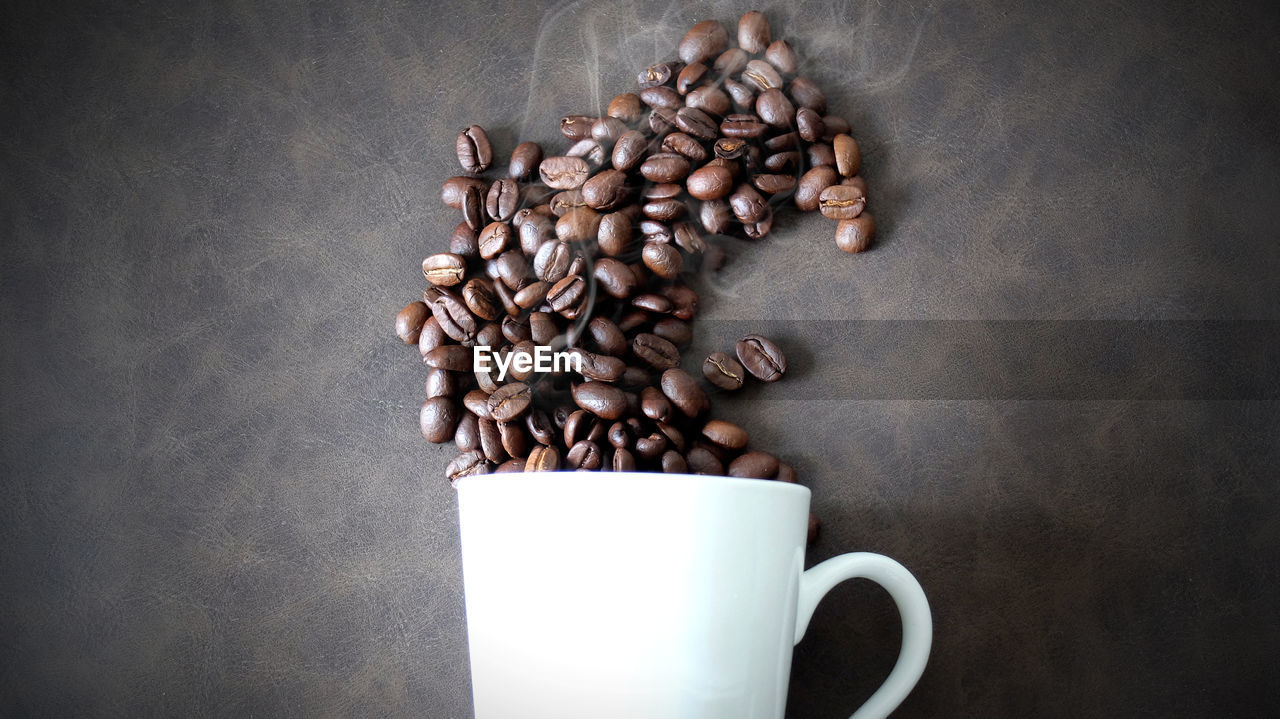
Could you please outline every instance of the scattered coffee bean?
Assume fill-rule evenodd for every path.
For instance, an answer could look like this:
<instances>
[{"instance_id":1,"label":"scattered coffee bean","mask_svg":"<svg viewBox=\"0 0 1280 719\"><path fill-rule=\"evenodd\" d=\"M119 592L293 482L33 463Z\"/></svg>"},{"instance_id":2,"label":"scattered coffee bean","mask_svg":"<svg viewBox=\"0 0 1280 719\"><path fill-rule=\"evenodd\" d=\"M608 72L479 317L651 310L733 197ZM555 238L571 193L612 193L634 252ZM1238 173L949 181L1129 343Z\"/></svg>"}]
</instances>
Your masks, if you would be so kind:
<instances>
[{"instance_id":1,"label":"scattered coffee bean","mask_svg":"<svg viewBox=\"0 0 1280 719\"><path fill-rule=\"evenodd\" d=\"M703 374L710 383L722 389L733 391L742 387L745 377L745 370L738 361L721 352L713 352L703 361Z\"/></svg>"},{"instance_id":2,"label":"scattered coffee bean","mask_svg":"<svg viewBox=\"0 0 1280 719\"><path fill-rule=\"evenodd\" d=\"M483 173L489 168L493 158L491 145L485 131L478 125L471 125L460 132L456 144L457 156L460 164L465 171L471 173Z\"/></svg>"},{"instance_id":3,"label":"scattered coffee bean","mask_svg":"<svg viewBox=\"0 0 1280 719\"><path fill-rule=\"evenodd\" d=\"M864 212L853 219L840 221L837 227L836 236L836 243L841 250L851 253L858 253L867 249L874 236L875 228L874 219L870 213Z\"/></svg>"},{"instance_id":4,"label":"scattered coffee bean","mask_svg":"<svg viewBox=\"0 0 1280 719\"><path fill-rule=\"evenodd\" d=\"M780 349L770 340L759 335L749 335L739 340L736 346L736 353L739 360L746 370L758 379L765 382L774 382L781 378L786 370L786 359Z\"/></svg>"}]
</instances>

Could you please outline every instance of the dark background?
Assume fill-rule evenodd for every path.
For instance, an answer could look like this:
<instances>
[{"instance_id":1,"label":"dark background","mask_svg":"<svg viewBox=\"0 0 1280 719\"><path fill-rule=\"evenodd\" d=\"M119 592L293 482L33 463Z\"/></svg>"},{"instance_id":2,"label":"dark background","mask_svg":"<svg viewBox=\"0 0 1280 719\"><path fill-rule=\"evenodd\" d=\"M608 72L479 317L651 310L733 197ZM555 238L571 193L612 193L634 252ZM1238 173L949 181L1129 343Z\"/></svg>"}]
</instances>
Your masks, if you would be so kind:
<instances>
[{"instance_id":1,"label":"dark background","mask_svg":"<svg viewBox=\"0 0 1280 719\"><path fill-rule=\"evenodd\" d=\"M416 426L424 369L391 332L394 312L421 293L420 259L441 247L458 217L438 201L458 129L474 121L490 128L503 163L516 138L555 142L555 120L567 111L594 111L672 48L690 22L712 16L731 25L748 6L438 5L337 0L269 3L5 3L0 23L0 336L3 340L0 462L0 714L55 716L471 716L454 493L441 474L450 450L424 444ZM768 322L797 363L792 379L716 405L798 468L825 526L810 562L856 548L890 554L915 571L933 602L937 636L930 667L898 717L1263 716L1278 703L1280 422L1275 362L1264 357L1214 384L1236 355L1202 320L1241 320L1264 353L1280 317L1280 17L1274 4L1079 2L780 4L770 11L776 35L790 36L862 144L880 236L872 252L852 257L835 250L828 220L790 215L704 286L704 352L742 326ZM789 717L845 717L885 676L897 652L898 621L886 594L868 583L846 583L825 599L795 657ZM1071 345L1054 327L1084 328L1099 348L1131 342L1060 381L1052 369L1010 379L1007 350ZM986 335L954 320L1094 321ZM1171 340L1138 339L1121 320L1137 320ZM1177 338L1186 327L1204 336L1191 354ZM844 378L828 396L814 377ZM901 365L921 381L891 383Z\"/></svg>"}]
</instances>

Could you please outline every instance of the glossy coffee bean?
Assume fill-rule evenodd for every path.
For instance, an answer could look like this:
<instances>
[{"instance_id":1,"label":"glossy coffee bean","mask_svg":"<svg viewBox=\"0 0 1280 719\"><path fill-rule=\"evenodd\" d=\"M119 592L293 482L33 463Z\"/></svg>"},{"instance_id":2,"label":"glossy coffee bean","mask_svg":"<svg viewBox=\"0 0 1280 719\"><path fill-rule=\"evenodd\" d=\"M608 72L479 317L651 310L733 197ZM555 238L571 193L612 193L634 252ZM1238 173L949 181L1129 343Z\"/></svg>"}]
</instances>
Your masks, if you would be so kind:
<instances>
[{"instance_id":1,"label":"glossy coffee bean","mask_svg":"<svg viewBox=\"0 0 1280 719\"><path fill-rule=\"evenodd\" d=\"M807 108L822 116L828 111L827 98L821 89L814 83L806 77L801 76L793 79L787 88L787 93L797 106Z\"/></svg>"},{"instance_id":2,"label":"glossy coffee bean","mask_svg":"<svg viewBox=\"0 0 1280 719\"><path fill-rule=\"evenodd\" d=\"M691 375L678 367L674 367L663 372L660 385L664 395L684 414L689 417L695 417L706 411L709 406L709 399L705 392Z\"/></svg>"},{"instance_id":3,"label":"glossy coffee bean","mask_svg":"<svg viewBox=\"0 0 1280 719\"><path fill-rule=\"evenodd\" d=\"M786 40L775 40L766 48L765 59L783 75L794 75L798 67L798 57L792 46Z\"/></svg>"},{"instance_id":4,"label":"glossy coffee bean","mask_svg":"<svg viewBox=\"0 0 1280 719\"><path fill-rule=\"evenodd\" d=\"M491 321L495 320L503 313L503 309L494 292L492 282L485 278L476 277L469 280L464 286L461 294L464 304L474 315L482 319Z\"/></svg>"},{"instance_id":5,"label":"glossy coffee bean","mask_svg":"<svg viewBox=\"0 0 1280 719\"><path fill-rule=\"evenodd\" d=\"M753 87L744 83L735 80L731 78L725 78L723 84L725 91L736 108L744 109L750 109L754 107L755 99L755 91Z\"/></svg>"},{"instance_id":6,"label":"glossy coffee bean","mask_svg":"<svg viewBox=\"0 0 1280 719\"><path fill-rule=\"evenodd\" d=\"M649 150L649 140L643 133L637 130L630 130L619 137L613 149L612 162L614 168L626 172L630 171L639 165L645 158Z\"/></svg>"},{"instance_id":7,"label":"glossy coffee bean","mask_svg":"<svg viewBox=\"0 0 1280 719\"><path fill-rule=\"evenodd\" d=\"M525 463L525 472L551 472L560 470L561 463L559 451L553 446L539 444L531 449Z\"/></svg>"},{"instance_id":8,"label":"glossy coffee bean","mask_svg":"<svg viewBox=\"0 0 1280 719\"><path fill-rule=\"evenodd\" d=\"M473 341L476 332L479 328L475 318L467 308L461 298L449 291L439 288L431 288L431 297L427 302L434 317L445 334L457 342L464 343Z\"/></svg>"},{"instance_id":9,"label":"glossy coffee bean","mask_svg":"<svg viewBox=\"0 0 1280 719\"><path fill-rule=\"evenodd\" d=\"M489 462L497 464L509 457L502 444L500 431L497 422L490 419L479 419L478 424L478 431L481 451Z\"/></svg>"},{"instance_id":10,"label":"glossy coffee bean","mask_svg":"<svg viewBox=\"0 0 1280 719\"><path fill-rule=\"evenodd\" d=\"M694 446L686 453L686 461L690 472L703 475L722 476L724 472L724 465L716 455L703 446Z\"/></svg>"},{"instance_id":11,"label":"glossy coffee bean","mask_svg":"<svg viewBox=\"0 0 1280 719\"><path fill-rule=\"evenodd\" d=\"M768 126L753 114L740 113L726 116L720 125L720 132L728 138L751 139L760 137L768 130Z\"/></svg>"},{"instance_id":12,"label":"glossy coffee bean","mask_svg":"<svg viewBox=\"0 0 1280 719\"><path fill-rule=\"evenodd\" d=\"M491 466L483 454L476 448L462 453L448 464L445 471L446 477L451 481L455 481L463 477L488 474L491 470Z\"/></svg>"},{"instance_id":13,"label":"glossy coffee bean","mask_svg":"<svg viewBox=\"0 0 1280 719\"><path fill-rule=\"evenodd\" d=\"M821 193L827 188L837 184L838 174L833 167L825 166L819 166L809 170L799 179L794 197L794 202L797 208L803 211L816 211L819 207Z\"/></svg>"},{"instance_id":14,"label":"glossy coffee bean","mask_svg":"<svg viewBox=\"0 0 1280 719\"><path fill-rule=\"evenodd\" d=\"M428 442L437 443L442 443L450 441L454 435L459 417L458 408L453 400L446 397L433 397L424 403L420 411L420 426L423 436Z\"/></svg>"},{"instance_id":15,"label":"glossy coffee bean","mask_svg":"<svg viewBox=\"0 0 1280 719\"><path fill-rule=\"evenodd\" d=\"M506 473L517 473L526 471L526 463L524 459L518 458L510 458L493 469L493 474Z\"/></svg>"},{"instance_id":16,"label":"glossy coffee bean","mask_svg":"<svg viewBox=\"0 0 1280 719\"><path fill-rule=\"evenodd\" d=\"M691 164L698 164L708 160L708 153L705 147L696 139L682 132L677 132L669 135L663 139L661 146L663 151L682 155L690 160Z\"/></svg>"},{"instance_id":17,"label":"glossy coffee bean","mask_svg":"<svg viewBox=\"0 0 1280 719\"><path fill-rule=\"evenodd\" d=\"M591 139L603 146L612 146L621 135L628 130L626 123L616 118L606 116L597 120L593 125L591 131Z\"/></svg>"},{"instance_id":18,"label":"glossy coffee bean","mask_svg":"<svg viewBox=\"0 0 1280 719\"><path fill-rule=\"evenodd\" d=\"M472 258L478 255L478 233L474 230L464 221L456 226L451 234L449 242L449 252L465 258Z\"/></svg>"},{"instance_id":19,"label":"glossy coffee bean","mask_svg":"<svg viewBox=\"0 0 1280 719\"><path fill-rule=\"evenodd\" d=\"M825 133L825 126L820 115L812 109L801 107L796 112L796 125L800 136L807 142L817 142Z\"/></svg>"},{"instance_id":20,"label":"glossy coffee bean","mask_svg":"<svg viewBox=\"0 0 1280 719\"><path fill-rule=\"evenodd\" d=\"M861 152L856 140L847 134L837 134L833 140L833 145L837 169L842 176L849 177L857 174L861 166Z\"/></svg>"},{"instance_id":21,"label":"glossy coffee bean","mask_svg":"<svg viewBox=\"0 0 1280 719\"><path fill-rule=\"evenodd\" d=\"M476 174L485 172L491 165L493 158L492 149L486 133L479 125L472 125L460 131L456 143L457 157L462 168L467 172Z\"/></svg>"},{"instance_id":22,"label":"glossy coffee bean","mask_svg":"<svg viewBox=\"0 0 1280 719\"><path fill-rule=\"evenodd\" d=\"M756 114L767 124L775 128L785 129L795 125L795 108L780 89L770 88L759 95L755 106Z\"/></svg>"},{"instance_id":23,"label":"glossy coffee bean","mask_svg":"<svg viewBox=\"0 0 1280 719\"><path fill-rule=\"evenodd\" d=\"M682 180L689 174L690 164L687 158L674 153L659 153L648 157L640 167L640 172L646 180L657 183L674 183Z\"/></svg>"},{"instance_id":24,"label":"glossy coffee bean","mask_svg":"<svg viewBox=\"0 0 1280 719\"><path fill-rule=\"evenodd\" d=\"M637 84L643 89L669 84L677 76L683 64L674 62L661 62L642 70L637 77Z\"/></svg>"},{"instance_id":25,"label":"glossy coffee bean","mask_svg":"<svg viewBox=\"0 0 1280 719\"><path fill-rule=\"evenodd\" d=\"M608 116L616 118L630 124L634 124L643 118L644 112L643 104L635 93L624 93L616 96L609 104L607 110Z\"/></svg>"},{"instance_id":26,"label":"glossy coffee bean","mask_svg":"<svg viewBox=\"0 0 1280 719\"><path fill-rule=\"evenodd\" d=\"M487 193L488 183L479 178L464 176L454 176L443 182L441 196L442 202L447 206L457 210L462 210L465 189L473 186L483 194Z\"/></svg>"},{"instance_id":27,"label":"glossy coffee bean","mask_svg":"<svg viewBox=\"0 0 1280 719\"><path fill-rule=\"evenodd\" d=\"M505 222L511 219L518 208L520 203L520 189L516 180L510 177L497 180L490 186L486 200L486 212L492 219Z\"/></svg>"},{"instance_id":28,"label":"glossy coffee bean","mask_svg":"<svg viewBox=\"0 0 1280 719\"><path fill-rule=\"evenodd\" d=\"M607 169L600 172L585 182L581 189L582 198L588 206L597 210L605 211L614 209L625 201L629 194L627 186L628 179L625 173L616 169Z\"/></svg>"},{"instance_id":29,"label":"glossy coffee bean","mask_svg":"<svg viewBox=\"0 0 1280 719\"><path fill-rule=\"evenodd\" d=\"M781 76L771 64L763 60L751 60L741 72L741 82L750 87L756 92L763 92L772 88L781 88L783 84Z\"/></svg>"},{"instance_id":30,"label":"glossy coffee bean","mask_svg":"<svg viewBox=\"0 0 1280 719\"><path fill-rule=\"evenodd\" d=\"M711 116L724 116L732 110L732 101L726 93L718 87L711 85L695 88L686 96L685 103L688 107L700 110Z\"/></svg>"},{"instance_id":31,"label":"glossy coffee bean","mask_svg":"<svg viewBox=\"0 0 1280 719\"><path fill-rule=\"evenodd\" d=\"M625 214L616 212L602 215L597 231L597 241L601 251L607 255L616 256L626 252L632 238L632 228L631 219Z\"/></svg>"},{"instance_id":32,"label":"glossy coffee bean","mask_svg":"<svg viewBox=\"0 0 1280 719\"><path fill-rule=\"evenodd\" d=\"M480 256L485 259L493 259L511 247L514 243L515 237L511 226L505 222L492 222L484 227L478 237L478 248Z\"/></svg>"},{"instance_id":33,"label":"glossy coffee bean","mask_svg":"<svg viewBox=\"0 0 1280 719\"><path fill-rule=\"evenodd\" d=\"M733 175L727 168L716 166L704 166L691 173L686 180L686 186L690 195L700 200L715 200L728 196L733 188Z\"/></svg>"},{"instance_id":34,"label":"glossy coffee bean","mask_svg":"<svg viewBox=\"0 0 1280 719\"><path fill-rule=\"evenodd\" d=\"M522 382L513 382L500 387L488 398L487 405L492 419L496 421L507 422L516 418L529 407L531 400L531 392L529 386Z\"/></svg>"},{"instance_id":35,"label":"glossy coffee bean","mask_svg":"<svg viewBox=\"0 0 1280 719\"><path fill-rule=\"evenodd\" d=\"M728 45L728 34L723 25L716 20L707 20L695 24L681 40L678 47L678 55L681 61L687 64L712 60L726 49Z\"/></svg>"},{"instance_id":36,"label":"glossy coffee bean","mask_svg":"<svg viewBox=\"0 0 1280 719\"><path fill-rule=\"evenodd\" d=\"M614 298L624 299L630 296L635 290L639 283L629 267L616 259L606 257L597 259L592 268L592 275L603 291Z\"/></svg>"},{"instance_id":37,"label":"glossy coffee bean","mask_svg":"<svg viewBox=\"0 0 1280 719\"><path fill-rule=\"evenodd\" d=\"M660 462L662 472L666 473L683 474L688 472L688 467L684 457L676 449L670 449L663 453Z\"/></svg>"},{"instance_id":38,"label":"glossy coffee bean","mask_svg":"<svg viewBox=\"0 0 1280 719\"><path fill-rule=\"evenodd\" d=\"M745 377L745 370L739 362L726 354L721 352L712 352L704 361L702 367L704 377L713 385L725 390L732 391L742 388Z\"/></svg>"},{"instance_id":39,"label":"glossy coffee bean","mask_svg":"<svg viewBox=\"0 0 1280 719\"><path fill-rule=\"evenodd\" d=\"M478 231L485 224L486 218L485 203L486 199L480 188L476 186L469 186L463 189L462 202L462 209L464 220L471 229Z\"/></svg>"},{"instance_id":40,"label":"glossy coffee bean","mask_svg":"<svg viewBox=\"0 0 1280 719\"><path fill-rule=\"evenodd\" d=\"M551 283L557 282L566 276L573 257L572 248L566 241L545 242L538 250L533 259L533 270L539 280Z\"/></svg>"},{"instance_id":41,"label":"glossy coffee bean","mask_svg":"<svg viewBox=\"0 0 1280 719\"><path fill-rule=\"evenodd\" d=\"M761 220L768 209L767 203L757 190L748 184L739 184L728 200L734 216L742 223L754 223Z\"/></svg>"},{"instance_id":42,"label":"glossy coffee bean","mask_svg":"<svg viewBox=\"0 0 1280 719\"><path fill-rule=\"evenodd\" d=\"M629 450L622 448L618 448L614 450L611 466L612 470L616 472L624 472L635 471L636 467L636 463L634 457Z\"/></svg>"},{"instance_id":43,"label":"glossy coffee bean","mask_svg":"<svg viewBox=\"0 0 1280 719\"><path fill-rule=\"evenodd\" d=\"M842 184L829 186L819 194L819 210L826 217L836 220L851 220L861 214L866 204L866 197L860 187Z\"/></svg>"},{"instance_id":44,"label":"glossy coffee bean","mask_svg":"<svg viewBox=\"0 0 1280 719\"><path fill-rule=\"evenodd\" d=\"M599 417L609 420L615 420L622 416L627 408L627 399L625 393L619 388L607 383L595 381L572 385L572 395L574 403L579 407Z\"/></svg>"},{"instance_id":45,"label":"glossy coffee bean","mask_svg":"<svg viewBox=\"0 0 1280 719\"><path fill-rule=\"evenodd\" d=\"M679 251L669 244L653 242L645 243L642 254L643 261L646 267L658 276L667 279L672 279L679 276L683 269L683 259Z\"/></svg>"},{"instance_id":46,"label":"glossy coffee bean","mask_svg":"<svg viewBox=\"0 0 1280 719\"><path fill-rule=\"evenodd\" d=\"M698 86L706 78L708 71L708 67L699 61L688 65L680 71L675 84L677 92L681 95L686 95L691 90Z\"/></svg>"},{"instance_id":47,"label":"glossy coffee bean","mask_svg":"<svg viewBox=\"0 0 1280 719\"><path fill-rule=\"evenodd\" d=\"M422 325L419 332L418 346L420 354L424 357L432 350L448 342L449 339L440 327L434 316L429 316Z\"/></svg>"},{"instance_id":48,"label":"glossy coffee bean","mask_svg":"<svg viewBox=\"0 0 1280 719\"><path fill-rule=\"evenodd\" d=\"M541 147L538 143L529 141L518 144L512 152L508 169L508 175L519 181L527 181L531 178L543 159L543 152Z\"/></svg>"},{"instance_id":49,"label":"glossy coffee bean","mask_svg":"<svg viewBox=\"0 0 1280 719\"><path fill-rule=\"evenodd\" d=\"M863 212L857 218L839 221L836 233L836 244L841 250L851 253L858 253L868 249L875 232L875 224L872 215L867 212Z\"/></svg>"},{"instance_id":50,"label":"glossy coffee bean","mask_svg":"<svg viewBox=\"0 0 1280 719\"><path fill-rule=\"evenodd\" d=\"M601 215L590 207L579 207L568 212L557 221L555 228L557 237L562 241L573 243L578 242L583 242L594 239L600 222Z\"/></svg>"},{"instance_id":51,"label":"glossy coffee bean","mask_svg":"<svg viewBox=\"0 0 1280 719\"><path fill-rule=\"evenodd\" d=\"M453 437L455 445L461 453L480 448L480 444L478 424L478 417L469 412L463 412L457 424L457 428Z\"/></svg>"},{"instance_id":52,"label":"glossy coffee bean","mask_svg":"<svg viewBox=\"0 0 1280 719\"><path fill-rule=\"evenodd\" d=\"M684 132L694 137L704 140L711 140L717 137L717 123L705 112L699 109L685 106L676 111L675 125Z\"/></svg>"},{"instance_id":53,"label":"glossy coffee bean","mask_svg":"<svg viewBox=\"0 0 1280 719\"><path fill-rule=\"evenodd\" d=\"M787 368L785 355L781 351L771 340L759 335L749 335L739 340L736 346L736 352L738 359L747 371L760 380L766 382L774 382L781 378Z\"/></svg>"},{"instance_id":54,"label":"glossy coffee bean","mask_svg":"<svg viewBox=\"0 0 1280 719\"><path fill-rule=\"evenodd\" d=\"M632 352L641 360L657 370L665 370L678 366L680 358L677 348L670 342L656 335L649 333L638 333L632 341Z\"/></svg>"},{"instance_id":55,"label":"glossy coffee bean","mask_svg":"<svg viewBox=\"0 0 1280 719\"><path fill-rule=\"evenodd\" d=\"M599 447L595 443L588 440L581 440L573 445L566 457L566 468L580 470L595 470L600 469L603 463L603 456Z\"/></svg>"},{"instance_id":56,"label":"glossy coffee bean","mask_svg":"<svg viewBox=\"0 0 1280 719\"><path fill-rule=\"evenodd\" d=\"M658 86L641 90L640 99L650 108L676 110L684 105L683 98L672 88L665 86Z\"/></svg>"},{"instance_id":57,"label":"glossy coffee bean","mask_svg":"<svg viewBox=\"0 0 1280 719\"><path fill-rule=\"evenodd\" d=\"M734 459L728 466L728 475L732 477L764 479L773 479L779 469L779 461L776 456L763 451L748 451Z\"/></svg>"},{"instance_id":58,"label":"glossy coffee bean","mask_svg":"<svg viewBox=\"0 0 1280 719\"><path fill-rule=\"evenodd\" d=\"M408 304L398 313L395 319L395 330L398 337L406 344L418 344L422 328L424 324L431 315L425 302L417 301Z\"/></svg>"},{"instance_id":59,"label":"glossy coffee bean","mask_svg":"<svg viewBox=\"0 0 1280 719\"><path fill-rule=\"evenodd\" d=\"M692 340L692 329L688 323L675 317L665 317L655 323L652 332L656 335L665 339L678 347L688 345Z\"/></svg>"},{"instance_id":60,"label":"glossy coffee bean","mask_svg":"<svg viewBox=\"0 0 1280 719\"><path fill-rule=\"evenodd\" d=\"M567 275L549 288L545 299L554 312L563 313L578 306L584 298L587 290L585 281L580 275Z\"/></svg>"},{"instance_id":61,"label":"glossy coffee bean","mask_svg":"<svg viewBox=\"0 0 1280 719\"><path fill-rule=\"evenodd\" d=\"M796 179L794 175L777 174L769 173L761 173L753 176L752 181L753 185L759 190L767 194L771 194L785 193L790 191L796 186Z\"/></svg>"},{"instance_id":62,"label":"glossy coffee bean","mask_svg":"<svg viewBox=\"0 0 1280 719\"><path fill-rule=\"evenodd\" d=\"M578 188L587 180L590 170L586 160L580 157L561 156L547 157L539 164L539 172L543 182L550 187L561 190Z\"/></svg>"},{"instance_id":63,"label":"glossy coffee bean","mask_svg":"<svg viewBox=\"0 0 1280 719\"><path fill-rule=\"evenodd\" d=\"M592 126L597 118L584 115L568 115L560 119L560 130L562 135L566 138L572 141L579 141L590 137Z\"/></svg>"},{"instance_id":64,"label":"glossy coffee bean","mask_svg":"<svg viewBox=\"0 0 1280 719\"><path fill-rule=\"evenodd\" d=\"M806 150L808 162L811 167L824 166L836 167L834 151L830 144L824 142L811 144Z\"/></svg>"},{"instance_id":65,"label":"glossy coffee bean","mask_svg":"<svg viewBox=\"0 0 1280 719\"><path fill-rule=\"evenodd\" d=\"M750 11L741 16L738 24L737 35L738 45L746 52L753 54L763 53L772 41L769 21L764 14L758 11Z\"/></svg>"}]
</instances>

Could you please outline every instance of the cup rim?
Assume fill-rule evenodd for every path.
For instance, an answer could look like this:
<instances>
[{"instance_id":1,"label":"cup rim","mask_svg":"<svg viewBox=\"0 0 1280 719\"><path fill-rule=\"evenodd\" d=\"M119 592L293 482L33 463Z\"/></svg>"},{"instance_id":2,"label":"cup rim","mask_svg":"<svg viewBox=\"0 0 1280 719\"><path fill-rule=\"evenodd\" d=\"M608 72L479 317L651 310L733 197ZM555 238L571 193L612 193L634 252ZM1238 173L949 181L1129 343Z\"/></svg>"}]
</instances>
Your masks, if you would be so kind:
<instances>
[{"instance_id":1,"label":"cup rim","mask_svg":"<svg viewBox=\"0 0 1280 719\"><path fill-rule=\"evenodd\" d=\"M668 484L693 481L705 484L718 484L726 486L755 486L759 488L777 487L778 491L811 494L810 488L799 484L768 479L733 477L718 475L707 475L680 473L665 473L630 471L621 472L609 470L589 471L558 470L550 472L513 472L497 474L469 475L456 479L452 483L455 490L473 480L481 483L508 482L513 480L558 483L589 480L593 482L621 482L626 481Z\"/></svg>"}]
</instances>

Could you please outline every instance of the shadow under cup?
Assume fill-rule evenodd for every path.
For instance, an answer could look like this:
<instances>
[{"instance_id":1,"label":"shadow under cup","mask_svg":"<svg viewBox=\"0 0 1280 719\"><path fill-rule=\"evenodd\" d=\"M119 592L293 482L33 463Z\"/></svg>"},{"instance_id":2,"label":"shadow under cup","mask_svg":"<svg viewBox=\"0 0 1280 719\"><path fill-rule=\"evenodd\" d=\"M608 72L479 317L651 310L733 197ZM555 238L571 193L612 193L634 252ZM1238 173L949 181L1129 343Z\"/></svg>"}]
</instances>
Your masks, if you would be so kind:
<instances>
[{"instance_id":1,"label":"shadow under cup","mask_svg":"<svg viewBox=\"0 0 1280 719\"><path fill-rule=\"evenodd\" d=\"M684 717L702 719L782 718L797 624L797 603L804 561L810 494L806 487L773 481L685 475L559 472L473 476L458 480L465 597L476 719Z\"/></svg>"}]
</instances>

